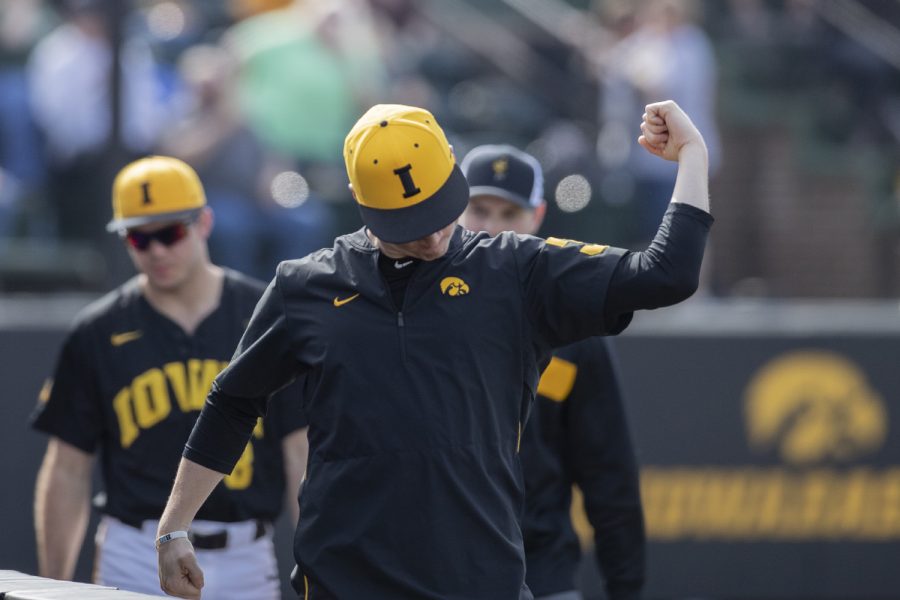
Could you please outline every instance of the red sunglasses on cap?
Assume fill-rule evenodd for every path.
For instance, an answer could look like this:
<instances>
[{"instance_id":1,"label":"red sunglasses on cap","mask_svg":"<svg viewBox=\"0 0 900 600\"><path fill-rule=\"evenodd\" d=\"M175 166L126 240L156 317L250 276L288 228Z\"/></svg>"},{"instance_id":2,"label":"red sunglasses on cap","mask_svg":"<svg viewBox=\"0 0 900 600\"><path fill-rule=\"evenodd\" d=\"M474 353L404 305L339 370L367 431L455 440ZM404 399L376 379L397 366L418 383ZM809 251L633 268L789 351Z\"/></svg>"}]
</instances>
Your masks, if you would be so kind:
<instances>
[{"instance_id":1,"label":"red sunglasses on cap","mask_svg":"<svg viewBox=\"0 0 900 600\"><path fill-rule=\"evenodd\" d=\"M143 251L147 250L154 239L166 247L170 247L185 238L188 234L189 221L182 223L176 223L152 232L143 232L135 230L127 230L124 235L124 238L131 247L139 251Z\"/></svg>"}]
</instances>

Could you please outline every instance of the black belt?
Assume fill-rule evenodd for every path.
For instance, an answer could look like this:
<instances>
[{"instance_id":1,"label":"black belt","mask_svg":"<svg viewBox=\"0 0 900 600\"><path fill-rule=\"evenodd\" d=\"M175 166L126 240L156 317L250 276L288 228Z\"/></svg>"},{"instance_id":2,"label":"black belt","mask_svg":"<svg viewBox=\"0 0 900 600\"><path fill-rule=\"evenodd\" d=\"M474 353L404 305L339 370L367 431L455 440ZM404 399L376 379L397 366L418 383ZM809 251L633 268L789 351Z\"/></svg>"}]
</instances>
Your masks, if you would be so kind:
<instances>
[{"instance_id":1,"label":"black belt","mask_svg":"<svg viewBox=\"0 0 900 600\"><path fill-rule=\"evenodd\" d=\"M228 531L223 531L212 534L200 534L190 531L188 537L195 549L210 550L225 549L228 545ZM255 520L256 528L254 540L263 537L266 533L267 529L266 522L261 520ZM118 519L123 523L137 529L142 529L142 522L140 521Z\"/></svg>"},{"instance_id":2,"label":"black belt","mask_svg":"<svg viewBox=\"0 0 900 600\"><path fill-rule=\"evenodd\" d=\"M189 539L195 549L208 550L215 550L227 548L228 542L228 531L223 531L215 534L200 534L193 532L189 532ZM266 522L259 520L255 520L256 531L253 539L258 539L262 537L266 534Z\"/></svg>"}]
</instances>

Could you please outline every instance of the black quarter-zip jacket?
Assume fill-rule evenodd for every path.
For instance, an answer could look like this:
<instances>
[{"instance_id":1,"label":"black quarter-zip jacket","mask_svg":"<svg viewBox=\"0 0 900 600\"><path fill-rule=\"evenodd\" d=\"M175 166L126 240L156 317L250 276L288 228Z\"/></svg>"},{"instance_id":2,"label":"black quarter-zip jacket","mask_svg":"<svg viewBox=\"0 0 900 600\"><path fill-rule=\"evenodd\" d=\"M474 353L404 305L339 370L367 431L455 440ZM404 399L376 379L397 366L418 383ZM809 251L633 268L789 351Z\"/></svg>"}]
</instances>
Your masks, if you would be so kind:
<instances>
[{"instance_id":1,"label":"black quarter-zip jacket","mask_svg":"<svg viewBox=\"0 0 900 600\"><path fill-rule=\"evenodd\" d=\"M589 336L619 333L630 320L631 312L604 309L611 277L627 251L590 244L504 233L494 238L456 228L444 258L420 264L410 280L402 306L396 306L377 265L378 253L363 230L337 238L334 247L281 265L256 310L230 365L217 379L185 450L185 458L221 472L229 472L257 416L265 412L267 396L302 373L306 374L304 407L309 423L310 461L300 501L300 519L295 538L295 589L308 599L529 599L520 526L523 484L518 455L521 433L550 350ZM710 217L701 211L685 207L668 211L667 222L682 216L690 243L662 240L657 250L669 262L688 261L687 271L698 270ZM680 246L700 247L696 257L679 258ZM634 302L635 309L660 301L663 295Z\"/></svg>"}]
</instances>

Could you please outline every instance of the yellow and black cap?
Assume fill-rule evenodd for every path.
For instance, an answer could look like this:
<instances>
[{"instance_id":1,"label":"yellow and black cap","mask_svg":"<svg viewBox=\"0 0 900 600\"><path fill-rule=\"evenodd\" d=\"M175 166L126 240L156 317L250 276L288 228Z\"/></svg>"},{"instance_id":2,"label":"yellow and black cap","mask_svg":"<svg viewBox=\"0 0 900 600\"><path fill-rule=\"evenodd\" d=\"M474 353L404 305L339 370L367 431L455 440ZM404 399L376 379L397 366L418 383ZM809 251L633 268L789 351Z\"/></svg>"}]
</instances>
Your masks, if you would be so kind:
<instances>
[{"instance_id":1,"label":"yellow and black cap","mask_svg":"<svg viewBox=\"0 0 900 600\"><path fill-rule=\"evenodd\" d=\"M197 173L186 163L176 158L161 156L150 156L130 163L119 172L114 181L112 195L113 219L107 224L106 231L115 232L152 223L194 218L206 204L205 194Z\"/></svg>"},{"instance_id":2,"label":"yellow and black cap","mask_svg":"<svg viewBox=\"0 0 900 600\"><path fill-rule=\"evenodd\" d=\"M483 145L472 149L462 160L461 168L468 181L470 188L470 197L487 195L500 197L528 209L535 209L543 202L544 186L542 169L538 161L533 156L508 145Z\"/></svg>"},{"instance_id":3,"label":"yellow and black cap","mask_svg":"<svg viewBox=\"0 0 900 600\"><path fill-rule=\"evenodd\" d=\"M375 105L364 114L347 135L344 146L345 164L363 222L379 238L390 243L406 243L428 236L458 219L468 203L468 185L456 162L451 148L442 130L431 113L423 109L404 105Z\"/></svg>"}]
</instances>

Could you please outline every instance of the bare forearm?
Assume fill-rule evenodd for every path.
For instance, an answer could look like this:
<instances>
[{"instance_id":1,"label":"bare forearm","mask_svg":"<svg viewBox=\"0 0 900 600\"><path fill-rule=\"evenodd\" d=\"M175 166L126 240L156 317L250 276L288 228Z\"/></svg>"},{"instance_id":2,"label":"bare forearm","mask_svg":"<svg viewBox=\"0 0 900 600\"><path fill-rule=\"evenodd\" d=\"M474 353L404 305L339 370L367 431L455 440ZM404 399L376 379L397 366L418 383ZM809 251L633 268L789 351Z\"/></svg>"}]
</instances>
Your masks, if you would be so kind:
<instances>
[{"instance_id":1,"label":"bare forearm","mask_svg":"<svg viewBox=\"0 0 900 600\"><path fill-rule=\"evenodd\" d=\"M709 229L712 223L709 207L708 178L708 152L702 136L687 116L674 102L666 101L647 105L638 142L649 152L663 159L678 162L678 171L671 204L652 243L645 251L628 254L617 266L610 283L604 310L608 322L616 322L621 316L640 309L650 309L675 304L691 296L699 285L699 275Z\"/></svg>"},{"instance_id":2,"label":"bare forearm","mask_svg":"<svg viewBox=\"0 0 900 600\"><path fill-rule=\"evenodd\" d=\"M159 535L179 530L188 530L197 512L224 476L224 474L202 466L188 459L182 458L168 502L160 520L159 529Z\"/></svg>"},{"instance_id":3,"label":"bare forearm","mask_svg":"<svg viewBox=\"0 0 900 600\"><path fill-rule=\"evenodd\" d=\"M160 521L157 537L177 531L188 531L196 513L225 474L202 466L186 458L182 458L170 496ZM158 565L160 586L167 594L183 598L199 599L204 582L203 574L198 564L191 543L184 539L178 538L167 542L158 546Z\"/></svg>"},{"instance_id":4,"label":"bare forearm","mask_svg":"<svg viewBox=\"0 0 900 600\"><path fill-rule=\"evenodd\" d=\"M708 153L704 143L689 143L681 148L678 159L678 171L673 194L672 201L690 205L709 213L710 211L708 185Z\"/></svg>"},{"instance_id":5,"label":"bare forearm","mask_svg":"<svg viewBox=\"0 0 900 600\"><path fill-rule=\"evenodd\" d=\"M35 497L35 524L39 569L39 575L50 578L68 580L72 578L77 560L84 538L89 516L90 478L45 464L38 473Z\"/></svg>"},{"instance_id":6,"label":"bare forearm","mask_svg":"<svg viewBox=\"0 0 900 600\"><path fill-rule=\"evenodd\" d=\"M641 126L641 136L637 139L642 147L652 154L666 160L678 162L678 171L672 201L691 205L709 213L708 182L708 151L703 137L687 115L673 101L664 101L647 105Z\"/></svg>"}]
</instances>

